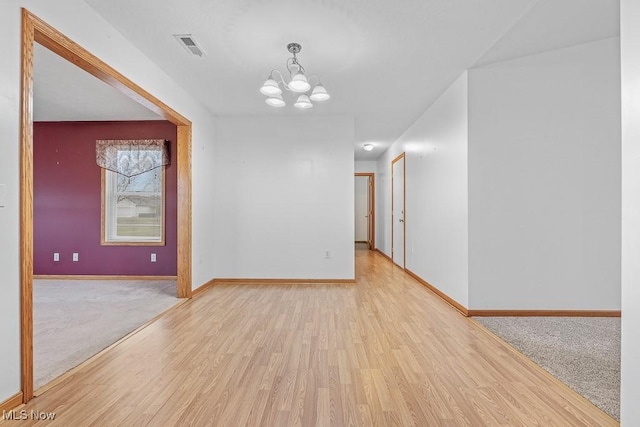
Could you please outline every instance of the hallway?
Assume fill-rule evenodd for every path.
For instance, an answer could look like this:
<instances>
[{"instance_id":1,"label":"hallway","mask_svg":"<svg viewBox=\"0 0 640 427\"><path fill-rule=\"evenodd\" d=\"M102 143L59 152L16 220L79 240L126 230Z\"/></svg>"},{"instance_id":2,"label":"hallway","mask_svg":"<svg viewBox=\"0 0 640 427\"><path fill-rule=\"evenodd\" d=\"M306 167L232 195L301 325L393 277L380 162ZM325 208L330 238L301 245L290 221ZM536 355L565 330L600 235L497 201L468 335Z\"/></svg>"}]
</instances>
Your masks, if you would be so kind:
<instances>
[{"instance_id":1,"label":"hallway","mask_svg":"<svg viewBox=\"0 0 640 427\"><path fill-rule=\"evenodd\" d=\"M20 409L56 412L56 420L45 425L221 425L304 425L414 425L418 426L477 425L618 425L614 420L488 334L374 251L356 250L357 284L250 285L240 284L218 285L173 310L148 327L112 349L74 375ZM20 426L33 425L31 421L19 421Z\"/></svg>"}]
</instances>

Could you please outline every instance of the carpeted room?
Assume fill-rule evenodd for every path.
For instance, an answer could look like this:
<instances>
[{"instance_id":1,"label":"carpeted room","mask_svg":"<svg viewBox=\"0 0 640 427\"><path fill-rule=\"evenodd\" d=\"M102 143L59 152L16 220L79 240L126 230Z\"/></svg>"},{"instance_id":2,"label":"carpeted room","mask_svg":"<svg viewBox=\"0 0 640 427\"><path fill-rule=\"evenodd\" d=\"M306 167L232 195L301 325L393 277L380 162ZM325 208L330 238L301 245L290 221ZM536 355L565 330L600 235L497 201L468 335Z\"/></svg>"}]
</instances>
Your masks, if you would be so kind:
<instances>
[{"instance_id":1,"label":"carpeted room","mask_svg":"<svg viewBox=\"0 0 640 427\"><path fill-rule=\"evenodd\" d=\"M102 350L177 303L176 291L176 168L171 163L171 142L176 140L176 127L165 121L112 121L94 122L41 121L34 123L34 359L35 385L37 389ZM146 140L151 139L168 141L169 164L156 169L163 179L162 241L153 244L107 243L104 234L104 173L96 161L96 140Z\"/></svg>"},{"instance_id":2,"label":"carpeted room","mask_svg":"<svg viewBox=\"0 0 640 427\"><path fill-rule=\"evenodd\" d=\"M36 279L33 286L34 304L34 386L36 390L46 386L57 378L123 338L178 303L175 280L124 280Z\"/></svg>"},{"instance_id":3,"label":"carpeted room","mask_svg":"<svg viewBox=\"0 0 640 427\"><path fill-rule=\"evenodd\" d=\"M528 358L537 365L601 409L616 420L620 420L620 361L621 352L620 339L621 319L616 317L475 317L476 321Z\"/></svg>"}]
</instances>

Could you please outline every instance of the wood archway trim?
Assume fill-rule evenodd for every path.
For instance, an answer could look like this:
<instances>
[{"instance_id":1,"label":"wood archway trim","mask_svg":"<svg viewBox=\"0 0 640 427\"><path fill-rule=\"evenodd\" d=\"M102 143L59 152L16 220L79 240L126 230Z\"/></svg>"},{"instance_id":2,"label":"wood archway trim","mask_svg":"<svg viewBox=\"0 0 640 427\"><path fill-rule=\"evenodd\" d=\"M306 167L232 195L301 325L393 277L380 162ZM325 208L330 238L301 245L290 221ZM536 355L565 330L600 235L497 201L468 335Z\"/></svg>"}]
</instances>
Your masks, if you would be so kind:
<instances>
[{"instance_id":1,"label":"wood archway trim","mask_svg":"<svg viewBox=\"0 0 640 427\"><path fill-rule=\"evenodd\" d=\"M33 259L34 255L33 240L33 99L34 43L37 42L80 68L91 74L175 125L177 129L177 192L178 204L177 227L177 270L178 298L190 298L192 293L191 272L192 265L191 254L191 142L192 126L190 121L85 49L27 10L22 8L21 125L20 144L20 212L21 302L21 377L23 401L28 402L34 395L33 382Z\"/></svg>"}]
</instances>

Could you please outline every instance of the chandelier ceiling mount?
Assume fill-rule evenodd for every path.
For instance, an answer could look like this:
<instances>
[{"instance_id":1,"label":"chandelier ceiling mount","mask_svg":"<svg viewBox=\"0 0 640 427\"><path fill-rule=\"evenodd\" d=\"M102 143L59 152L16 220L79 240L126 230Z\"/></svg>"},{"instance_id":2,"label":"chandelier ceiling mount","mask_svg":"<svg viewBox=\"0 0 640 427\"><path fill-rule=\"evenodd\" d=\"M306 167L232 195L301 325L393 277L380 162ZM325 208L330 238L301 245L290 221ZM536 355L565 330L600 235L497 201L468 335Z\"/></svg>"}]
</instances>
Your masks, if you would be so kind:
<instances>
[{"instance_id":1,"label":"chandelier ceiling mount","mask_svg":"<svg viewBox=\"0 0 640 427\"><path fill-rule=\"evenodd\" d=\"M298 43L292 42L287 45L287 50L291 53L295 55L299 53L302 49L301 45Z\"/></svg>"}]
</instances>

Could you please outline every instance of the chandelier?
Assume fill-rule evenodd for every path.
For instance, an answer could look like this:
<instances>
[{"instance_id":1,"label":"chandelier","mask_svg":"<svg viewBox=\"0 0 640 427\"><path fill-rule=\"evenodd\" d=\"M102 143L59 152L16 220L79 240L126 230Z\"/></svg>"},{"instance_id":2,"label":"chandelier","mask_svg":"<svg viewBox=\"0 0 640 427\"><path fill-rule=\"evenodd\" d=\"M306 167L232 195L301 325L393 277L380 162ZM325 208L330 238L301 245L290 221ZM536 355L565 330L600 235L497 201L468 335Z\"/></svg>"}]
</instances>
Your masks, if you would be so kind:
<instances>
[{"instance_id":1,"label":"chandelier","mask_svg":"<svg viewBox=\"0 0 640 427\"><path fill-rule=\"evenodd\" d=\"M317 75L311 75L307 80L304 67L298 61L296 56L302 49L301 45L297 43L289 43L287 46L288 51L293 54L293 57L287 59L286 66L289 73L289 83L287 83L280 72L276 69L272 70L268 78L259 91L268 97L264 102L273 107L284 107L286 104L282 96L282 91L281 86L288 91L300 94L294 104L296 108L306 109L314 107L311 101L318 102L329 100L330 96L320 81ZM305 94L311 89L310 81L314 78L318 81L309 95ZM275 77L280 77L278 82Z\"/></svg>"}]
</instances>

